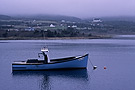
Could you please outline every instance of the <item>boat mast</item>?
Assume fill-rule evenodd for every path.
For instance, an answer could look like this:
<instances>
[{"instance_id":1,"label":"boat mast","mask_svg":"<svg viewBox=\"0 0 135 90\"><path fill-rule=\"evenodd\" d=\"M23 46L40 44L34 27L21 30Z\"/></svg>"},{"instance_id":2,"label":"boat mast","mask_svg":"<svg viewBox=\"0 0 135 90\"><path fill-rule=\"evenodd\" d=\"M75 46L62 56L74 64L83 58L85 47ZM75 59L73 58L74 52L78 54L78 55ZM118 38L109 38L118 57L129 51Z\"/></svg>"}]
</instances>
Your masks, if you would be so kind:
<instances>
[{"instance_id":1,"label":"boat mast","mask_svg":"<svg viewBox=\"0 0 135 90\"><path fill-rule=\"evenodd\" d=\"M47 46L45 42L44 41L45 47L41 49L41 51L44 57L44 63L47 64L48 62L48 57L46 53L49 52L47 47L45 46ZM45 41L45 32L48 30L46 29L44 30L43 31L43 38Z\"/></svg>"}]
</instances>

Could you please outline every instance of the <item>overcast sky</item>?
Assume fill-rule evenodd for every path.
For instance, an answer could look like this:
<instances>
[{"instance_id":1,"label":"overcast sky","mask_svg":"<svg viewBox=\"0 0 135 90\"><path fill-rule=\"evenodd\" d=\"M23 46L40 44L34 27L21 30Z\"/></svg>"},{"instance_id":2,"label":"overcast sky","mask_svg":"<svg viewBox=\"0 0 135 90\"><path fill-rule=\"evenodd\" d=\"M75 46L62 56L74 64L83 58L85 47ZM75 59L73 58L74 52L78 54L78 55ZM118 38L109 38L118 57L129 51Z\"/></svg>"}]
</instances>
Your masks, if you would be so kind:
<instances>
[{"instance_id":1,"label":"overcast sky","mask_svg":"<svg viewBox=\"0 0 135 90\"><path fill-rule=\"evenodd\" d=\"M0 14L13 15L18 14L16 15L27 14L50 14L61 15L74 16L82 18L91 17L111 16L125 16L129 15L131 16L135 16L135 0L0 0Z\"/></svg>"}]
</instances>

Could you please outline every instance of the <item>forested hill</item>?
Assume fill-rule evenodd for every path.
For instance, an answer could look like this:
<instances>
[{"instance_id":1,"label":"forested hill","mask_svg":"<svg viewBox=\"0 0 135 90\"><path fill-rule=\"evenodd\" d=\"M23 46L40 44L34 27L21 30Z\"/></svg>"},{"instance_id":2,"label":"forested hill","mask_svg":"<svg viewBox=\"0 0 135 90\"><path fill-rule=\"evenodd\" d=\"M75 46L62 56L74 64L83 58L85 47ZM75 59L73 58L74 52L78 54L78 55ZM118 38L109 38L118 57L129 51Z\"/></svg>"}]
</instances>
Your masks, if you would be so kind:
<instances>
[{"instance_id":1,"label":"forested hill","mask_svg":"<svg viewBox=\"0 0 135 90\"><path fill-rule=\"evenodd\" d=\"M12 17L5 15L0 15L0 20L8 20L12 18Z\"/></svg>"},{"instance_id":2,"label":"forested hill","mask_svg":"<svg viewBox=\"0 0 135 90\"><path fill-rule=\"evenodd\" d=\"M44 20L55 21L59 21L63 20L68 21L77 22L81 21L81 19L76 17L70 16L56 15L22 15L20 16L14 16L15 18L22 19L27 19L32 20L30 19L34 20L32 19L39 20Z\"/></svg>"},{"instance_id":3,"label":"forested hill","mask_svg":"<svg viewBox=\"0 0 135 90\"><path fill-rule=\"evenodd\" d=\"M27 20L25 19L31 20L35 19L36 20L45 20L58 21L64 20L67 21L77 22L81 21L81 19L76 17L70 16L56 15L22 15L14 16L0 15L0 20L4 20L13 19L22 19Z\"/></svg>"}]
</instances>

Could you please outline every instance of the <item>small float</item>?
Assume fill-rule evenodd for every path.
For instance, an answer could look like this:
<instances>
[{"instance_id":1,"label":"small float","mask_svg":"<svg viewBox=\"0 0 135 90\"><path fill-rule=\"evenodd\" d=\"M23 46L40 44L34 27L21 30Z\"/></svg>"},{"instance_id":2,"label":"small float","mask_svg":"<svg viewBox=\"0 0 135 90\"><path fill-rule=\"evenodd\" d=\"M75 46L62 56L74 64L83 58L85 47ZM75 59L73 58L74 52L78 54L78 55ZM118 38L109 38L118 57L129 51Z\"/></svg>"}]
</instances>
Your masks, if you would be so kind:
<instances>
[{"instance_id":1,"label":"small float","mask_svg":"<svg viewBox=\"0 0 135 90\"><path fill-rule=\"evenodd\" d=\"M48 50L49 49L45 47L41 49L41 53L38 53L39 58L42 53L44 59L43 60L33 59L29 59L26 61L14 61L12 64L12 70L15 71L27 71L32 70L30 71L41 70L49 70L64 69L83 69L87 68L88 54L75 56L63 58L55 59L50 59L49 61L47 54Z\"/></svg>"}]
</instances>

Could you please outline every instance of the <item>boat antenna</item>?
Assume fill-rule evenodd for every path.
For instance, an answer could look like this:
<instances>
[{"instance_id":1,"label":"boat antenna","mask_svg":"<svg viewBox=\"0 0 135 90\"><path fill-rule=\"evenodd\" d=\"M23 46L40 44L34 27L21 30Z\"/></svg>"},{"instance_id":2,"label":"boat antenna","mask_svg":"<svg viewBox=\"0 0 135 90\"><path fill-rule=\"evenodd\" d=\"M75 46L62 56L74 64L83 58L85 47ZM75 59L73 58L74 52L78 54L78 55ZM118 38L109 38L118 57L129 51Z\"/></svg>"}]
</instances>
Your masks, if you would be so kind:
<instances>
[{"instance_id":1,"label":"boat antenna","mask_svg":"<svg viewBox=\"0 0 135 90\"><path fill-rule=\"evenodd\" d=\"M45 33L47 30L48 29L44 29L43 32L43 40L45 40ZM45 47L47 47L46 43L44 42Z\"/></svg>"}]
</instances>

